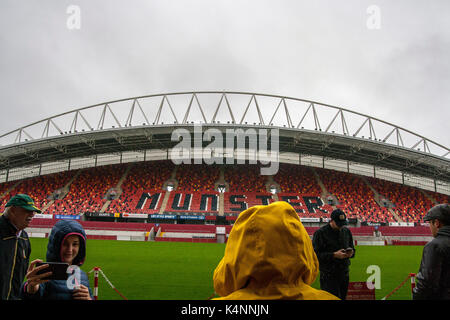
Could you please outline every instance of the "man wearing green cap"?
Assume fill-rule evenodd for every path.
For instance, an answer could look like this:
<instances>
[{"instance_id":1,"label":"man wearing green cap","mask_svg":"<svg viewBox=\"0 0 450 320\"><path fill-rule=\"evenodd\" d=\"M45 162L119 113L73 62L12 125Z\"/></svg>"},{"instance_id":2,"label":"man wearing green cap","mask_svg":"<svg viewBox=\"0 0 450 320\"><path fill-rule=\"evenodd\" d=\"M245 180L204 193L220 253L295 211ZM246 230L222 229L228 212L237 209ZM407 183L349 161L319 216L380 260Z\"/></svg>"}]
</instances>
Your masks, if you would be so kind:
<instances>
[{"instance_id":1,"label":"man wearing green cap","mask_svg":"<svg viewBox=\"0 0 450 320\"><path fill-rule=\"evenodd\" d=\"M19 291L27 271L31 249L27 233L24 229L27 228L33 217L36 212L42 212L34 205L34 201L28 195L22 194L17 194L10 199L6 205L6 209L4 213L0 218L0 300L16 300L19 296Z\"/></svg>"}]
</instances>

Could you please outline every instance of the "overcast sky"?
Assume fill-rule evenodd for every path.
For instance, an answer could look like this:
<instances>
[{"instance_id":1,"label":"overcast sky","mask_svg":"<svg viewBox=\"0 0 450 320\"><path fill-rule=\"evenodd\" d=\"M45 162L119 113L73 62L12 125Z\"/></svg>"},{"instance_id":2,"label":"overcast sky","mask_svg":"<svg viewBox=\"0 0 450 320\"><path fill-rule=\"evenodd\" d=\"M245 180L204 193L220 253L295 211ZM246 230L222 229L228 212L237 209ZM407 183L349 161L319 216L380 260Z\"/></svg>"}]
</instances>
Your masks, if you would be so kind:
<instances>
[{"instance_id":1,"label":"overcast sky","mask_svg":"<svg viewBox=\"0 0 450 320\"><path fill-rule=\"evenodd\" d=\"M243 91L281 95L313 100L340 106L391 122L449 147L450 85L450 1L376 0L253 1L179 0L144 1L80 0L29 1L1 0L0 5L0 93L3 115L0 119L0 134L56 114L85 106L121 98L169 92L215 90ZM79 8L79 30L73 19L77 16L67 11L72 4Z\"/></svg>"}]
</instances>

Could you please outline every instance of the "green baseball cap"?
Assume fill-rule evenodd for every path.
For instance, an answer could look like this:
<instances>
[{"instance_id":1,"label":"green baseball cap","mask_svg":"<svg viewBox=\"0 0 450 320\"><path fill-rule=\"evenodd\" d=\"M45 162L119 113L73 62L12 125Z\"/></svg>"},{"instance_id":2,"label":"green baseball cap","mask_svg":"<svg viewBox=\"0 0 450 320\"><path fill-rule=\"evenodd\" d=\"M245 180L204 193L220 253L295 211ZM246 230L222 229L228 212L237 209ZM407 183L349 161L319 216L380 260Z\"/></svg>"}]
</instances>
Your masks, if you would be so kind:
<instances>
[{"instance_id":1,"label":"green baseball cap","mask_svg":"<svg viewBox=\"0 0 450 320\"><path fill-rule=\"evenodd\" d=\"M32 211L39 213L41 213L41 210L36 207L32 198L29 196L25 194L16 194L9 200L5 207L16 206L24 208L25 210Z\"/></svg>"}]
</instances>

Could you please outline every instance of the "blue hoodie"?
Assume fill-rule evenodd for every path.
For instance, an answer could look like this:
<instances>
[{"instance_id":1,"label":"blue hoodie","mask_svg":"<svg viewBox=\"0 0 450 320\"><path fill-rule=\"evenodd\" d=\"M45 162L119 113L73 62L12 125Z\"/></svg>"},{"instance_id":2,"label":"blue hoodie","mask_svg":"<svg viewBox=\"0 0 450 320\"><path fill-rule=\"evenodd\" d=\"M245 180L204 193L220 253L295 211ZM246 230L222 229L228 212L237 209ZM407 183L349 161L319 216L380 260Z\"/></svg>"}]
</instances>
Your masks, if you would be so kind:
<instances>
[{"instance_id":1,"label":"blue hoodie","mask_svg":"<svg viewBox=\"0 0 450 320\"><path fill-rule=\"evenodd\" d=\"M86 256L86 235L84 229L78 222L71 220L59 220L52 228L47 248L46 261L49 262L62 262L61 251L62 244L67 237L71 235L78 235L80 239L80 245L78 254L72 262L73 265L77 265L79 267L83 264ZM51 280L51 281L41 284L38 292L34 294L28 294L26 291L26 282L22 287L22 298L27 299L65 300L72 300L73 290L68 289L66 280ZM81 270L81 284L89 288L89 292L92 299L92 292L89 285L89 280L87 274Z\"/></svg>"}]
</instances>

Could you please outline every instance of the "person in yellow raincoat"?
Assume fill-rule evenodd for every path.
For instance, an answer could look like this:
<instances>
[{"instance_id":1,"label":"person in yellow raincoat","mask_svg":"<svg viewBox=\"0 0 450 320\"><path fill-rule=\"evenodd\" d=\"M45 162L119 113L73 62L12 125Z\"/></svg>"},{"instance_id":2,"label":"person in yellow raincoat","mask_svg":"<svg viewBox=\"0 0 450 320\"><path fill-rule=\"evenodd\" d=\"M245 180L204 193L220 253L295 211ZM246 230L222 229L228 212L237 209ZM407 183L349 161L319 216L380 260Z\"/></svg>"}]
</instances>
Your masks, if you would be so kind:
<instances>
[{"instance_id":1,"label":"person in yellow raincoat","mask_svg":"<svg viewBox=\"0 0 450 320\"><path fill-rule=\"evenodd\" d=\"M224 256L214 271L213 279L215 292L221 297L216 299L243 300L251 300L262 299L266 300L283 299L318 300L339 300L337 297L325 291L311 287L319 272L319 263L313 248L311 240L297 214L290 204L282 200L268 205L254 206L240 213L230 233L226 247Z\"/></svg>"}]
</instances>

